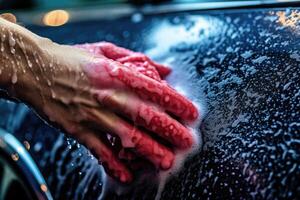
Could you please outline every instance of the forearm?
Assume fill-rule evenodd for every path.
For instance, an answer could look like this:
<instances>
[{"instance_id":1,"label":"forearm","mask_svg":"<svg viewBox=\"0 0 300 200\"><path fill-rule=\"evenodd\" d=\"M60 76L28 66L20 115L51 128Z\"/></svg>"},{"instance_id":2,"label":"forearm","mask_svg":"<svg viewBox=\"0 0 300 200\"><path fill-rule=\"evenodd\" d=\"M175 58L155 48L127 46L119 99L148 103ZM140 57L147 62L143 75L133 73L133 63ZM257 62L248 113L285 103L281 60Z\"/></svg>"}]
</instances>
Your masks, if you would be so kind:
<instances>
[{"instance_id":1,"label":"forearm","mask_svg":"<svg viewBox=\"0 0 300 200\"><path fill-rule=\"evenodd\" d=\"M46 38L40 37L20 26L0 18L0 28L2 39L0 44L0 89L5 89L9 96L16 98L27 103L40 113L43 113L43 109L49 109L45 103L50 99L54 99L59 102L70 101L77 92L73 88L80 84L83 87L89 87L89 86L81 68L86 62L93 58L89 53L74 47L57 44ZM64 88L69 88L69 91L66 93ZM3 45L3 52L1 50Z\"/></svg>"},{"instance_id":2,"label":"forearm","mask_svg":"<svg viewBox=\"0 0 300 200\"><path fill-rule=\"evenodd\" d=\"M15 57L15 46L14 48L15 38L14 40L11 30L10 32L8 28L5 28L5 24L2 23L3 18L2 20L0 17L1 42L0 45L0 86L5 89L10 86L10 84L15 81L12 78L15 73L15 72L19 71L20 65L19 60L17 64L17 59L13 58Z\"/></svg>"},{"instance_id":3,"label":"forearm","mask_svg":"<svg viewBox=\"0 0 300 200\"><path fill-rule=\"evenodd\" d=\"M43 85L46 83L51 84L53 76L57 73L62 73L58 70L59 60L72 55L77 55L71 52L74 50L70 47L59 45L46 38L43 38L18 25L0 18L0 29L1 33L0 50L0 87L9 91L16 90L23 92L28 87ZM76 67L76 63L75 64L71 64L68 66ZM76 59L68 59L72 61Z\"/></svg>"},{"instance_id":4,"label":"forearm","mask_svg":"<svg viewBox=\"0 0 300 200\"><path fill-rule=\"evenodd\" d=\"M47 62L52 65L57 65L62 64L57 60L66 60L71 67L72 65L72 69L80 67L80 64L85 61L91 59L91 55L83 51L73 47L64 45L60 45L54 42L47 38L41 37L35 34L23 27L0 18L0 27L1 35L4 36L3 42L4 46L3 53L1 50L1 57L5 58L5 56L12 60L20 59L23 62L20 64L26 65L30 67L30 63L28 61L32 60L31 64L41 65L43 63L33 63L37 60L36 54L42 61ZM46 69L50 67L47 65ZM13 39L15 40L10 40L10 38ZM15 48L10 48L13 46Z\"/></svg>"},{"instance_id":5,"label":"forearm","mask_svg":"<svg viewBox=\"0 0 300 200\"><path fill-rule=\"evenodd\" d=\"M33 53L32 49L36 49L39 37L30 32L23 28L15 24L0 18L0 29L1 33L0 50L0 68L1 72L0 77L0 87L6 89L12 88L18 86L18 82L20 83L22 79L29 75L27 71L28 71L28 67L31 67L33 63L31 62L33 59Z\"/></svg>"}]
</instances>

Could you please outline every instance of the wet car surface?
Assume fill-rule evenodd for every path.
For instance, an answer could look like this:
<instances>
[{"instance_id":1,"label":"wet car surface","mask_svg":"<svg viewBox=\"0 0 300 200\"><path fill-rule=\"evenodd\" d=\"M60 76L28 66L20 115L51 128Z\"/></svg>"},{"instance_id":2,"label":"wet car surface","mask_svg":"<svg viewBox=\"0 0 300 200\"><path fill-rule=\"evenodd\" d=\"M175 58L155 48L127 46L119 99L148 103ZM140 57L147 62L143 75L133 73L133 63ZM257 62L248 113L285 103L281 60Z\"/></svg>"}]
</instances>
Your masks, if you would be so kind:
<instances>
[{"instance_id":1,"label":"wet car surface","mask_svg":"<svg viewBox=\"0 0 300 200\"><path fill-rule=\"evenodd\" d=\"M36 33L60 43L73 44L106 40L136 51L144 52L157 61L170 65L174 70L168 79L175 88L187 85L186 95L193 100L200 101L203 107L203 121L199 128L203 142L201 149L187 160L178 174L169 178L160 199L300 199L300 83L299 79L300 71L300 11L296 9L284 9L247 9L216 11L202 11L184 12L154 15L143 15L139 13L112 20L93 20L70 23L58 28L43 27L30 25L26 26ZM0 126L15 134L20 141L27 141L31 144L30 152L41 170L55 199L95 199L100 197L103 188L101 167L85 148L72 139L66 138L60 133L46 124L23 104L1 100L0 111ZM135 187L120 196L113 189L107 194L106 199L154 199L157 187L144 181L139 187Z\"/></svg>"}]
</instances>

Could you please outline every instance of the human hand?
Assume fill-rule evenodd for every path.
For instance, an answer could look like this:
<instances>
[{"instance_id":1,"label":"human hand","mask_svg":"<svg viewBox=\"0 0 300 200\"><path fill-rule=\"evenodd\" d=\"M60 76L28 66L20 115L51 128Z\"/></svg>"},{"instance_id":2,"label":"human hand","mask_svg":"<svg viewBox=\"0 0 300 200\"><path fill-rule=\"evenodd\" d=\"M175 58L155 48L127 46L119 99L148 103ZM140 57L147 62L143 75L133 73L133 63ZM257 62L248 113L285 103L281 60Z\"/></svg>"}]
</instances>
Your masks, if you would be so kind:
<instances>
[{"instance_id":1,"label":"human hand","mask_svg":"<svg viewBox=\"0 0 300 200\"><path fill-rule=\"evenodd\" d=\"M5 51L2 61L5 66L9 63L14 63L14 68L8 73L13 83L10 88L11 94L29 104L45 119L59 127L85 145L100 160L108 173L122 182L130 182L133 178L130 169L130 156L124 156L124 150L129 150L131 155L138 155L150 161L158 169L165 170L171 168L174 158L174 150L190 148L194 141L190 131L176 119L183 121L192 121L197 118L198 113L194 105L184 97L179 94L161 79L171 71L167 68L154 62L142 54L133 52L108 43L99 43L74 47L54 43L48 39L42 38L15 24L2 22L5 24L3 34L7 36L4 41ZM108 140L112 135L121 139L121 149L117 148ZM11 51L10 36L14 39L13 51ZM160 141L166 141L171 145L168 145ZM152 137L155 133L159 137Z\"/></svg>"},{"instance_id":2,"label":"human hand","mask_svg":"<svg viewBox=\"0 0 300 200\"><path fill-rule=\"evenodd\" d=\"M171 70L167 67L156 63L143 54L130 51L107 42L100 42L98 43L78 45L75 46L86 50L95 55L102 56L109 59L107 63L101 66L110 65L109 61L117 61L116 65L108 67L111 69L106 69L110 76L120 81L122 86L111 89L105 92L101 91L97 96L98 100L106 107L110 108L115 112L128 119L136 126L145 128L147 130L158 135L172 144L174 148L186 149L192 146L193 139L188 129L168 115L166 112L170 112L182 120L187 121L192 121L196 119L198 115L197 111L193 105L187 100L178 94L171 88L160 78L166 76ZM102 78L98 78L94 79L94 85L98 85L100 79L100 88L103 88ZM102 74L100 72L96 73L91 68L87 68L92 74ZM171 165L168 163L165 167L161 166L162 169L168 169ZM172 105L170 98L174 100L174 104ZM150 88L146 87L148 83L152 87ZM151 162L155 161L148 158ZM115 70L119 70L118 74ZM144 82L148 80L149 82ZM162 109L162 107L167 109Z\"/></svg>"}]
</instances>

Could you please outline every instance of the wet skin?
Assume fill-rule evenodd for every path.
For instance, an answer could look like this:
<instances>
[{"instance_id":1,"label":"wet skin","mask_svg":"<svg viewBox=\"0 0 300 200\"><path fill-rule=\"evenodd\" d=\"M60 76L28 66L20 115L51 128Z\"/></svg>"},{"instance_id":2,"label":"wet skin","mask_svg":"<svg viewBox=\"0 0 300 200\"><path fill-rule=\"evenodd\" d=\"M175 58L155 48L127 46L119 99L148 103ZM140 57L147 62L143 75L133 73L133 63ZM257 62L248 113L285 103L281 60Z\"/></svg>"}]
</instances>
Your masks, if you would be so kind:
<instances>
[{"instance_id":1,"label":"wet skin","mask_svg":"<svg viewBox=\"0 0 300 200\"><path fill-rule=\"evenodd\" d=\"M188 149L193 145L194 141L189 129L180 122L174 119L170 114L174 115L183 122L193 122L198 116L197 109L192 103L173 89L162 79L170 72L169 68L154 62L144 55L127 50L106 42L72 46L59 45L47 39L42 38L11 22L15 22L15 18L5 16L7 20L0 18L1 38L1 44L4 50L1 54L1 64L0 85L7 90L10 95L28 103L45 119L54 125L62 129L88 147L101 162L109 174L122 182L130 182L133 178L130 166L126 165L120 158L130 160L130 156L124 156L124 151L129 149L131 153L143 157L151 162L157 169L166 170L172 166L174 159L174 149ZM117 136L121 142L121 150L116 148L109 140L110 136ZM154 139L148 132L158 135L160 139ZM171 146L164 145L160 140L167 140Z\"/></svg>"}]
</instances>

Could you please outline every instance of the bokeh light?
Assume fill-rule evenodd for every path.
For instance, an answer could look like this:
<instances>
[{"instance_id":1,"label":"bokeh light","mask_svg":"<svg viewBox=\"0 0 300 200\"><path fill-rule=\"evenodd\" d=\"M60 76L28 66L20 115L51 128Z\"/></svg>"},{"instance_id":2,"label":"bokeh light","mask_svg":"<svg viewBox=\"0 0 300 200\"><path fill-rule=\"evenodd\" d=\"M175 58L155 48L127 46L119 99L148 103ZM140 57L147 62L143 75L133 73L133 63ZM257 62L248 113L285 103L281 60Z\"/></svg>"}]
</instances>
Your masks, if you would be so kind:
<instances>
[{"instance_id":1,"label":"bokeh light","mask_svg":"<svg viewBox=\"0 0 300 200\"><path fill-rule=\"evenodd\" d=\"M43 23L48 26L60 26L68 22L69 18L69 13L67 11L63 10L54 10L45 14L43 18Z\"/></svg>"}]
</instances>

